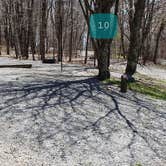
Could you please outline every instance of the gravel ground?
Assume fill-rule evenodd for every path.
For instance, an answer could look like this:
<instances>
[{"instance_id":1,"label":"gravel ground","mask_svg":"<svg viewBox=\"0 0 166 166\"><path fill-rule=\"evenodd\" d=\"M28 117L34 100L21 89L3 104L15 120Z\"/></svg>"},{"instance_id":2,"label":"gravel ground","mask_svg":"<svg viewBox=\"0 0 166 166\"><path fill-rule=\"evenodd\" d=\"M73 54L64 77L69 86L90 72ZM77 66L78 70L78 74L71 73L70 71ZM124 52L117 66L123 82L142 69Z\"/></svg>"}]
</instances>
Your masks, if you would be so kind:
<instances>
[{"instance_id":1,"label":"gravel ground","mask_svg":"<svg viewBox=\"0 0 166 166\"><path fill-rule=\"evenodd\" d=\"M39 62L30 62L34 64L32 69L0 69L0 162L0 166L95 166L136 166L136 164L142 164L142 166L166 166L166 101L154 100L146 96L131 92L122 95L116 87L111 86L107 89L104 85L100 84L96 79L92 77L96 71L88 68L77 65L65 65L63 73L60 73L60 65L43 65ZM0 58L0 64L13 61L6 58Z\"/></svg>"}]
</instances>

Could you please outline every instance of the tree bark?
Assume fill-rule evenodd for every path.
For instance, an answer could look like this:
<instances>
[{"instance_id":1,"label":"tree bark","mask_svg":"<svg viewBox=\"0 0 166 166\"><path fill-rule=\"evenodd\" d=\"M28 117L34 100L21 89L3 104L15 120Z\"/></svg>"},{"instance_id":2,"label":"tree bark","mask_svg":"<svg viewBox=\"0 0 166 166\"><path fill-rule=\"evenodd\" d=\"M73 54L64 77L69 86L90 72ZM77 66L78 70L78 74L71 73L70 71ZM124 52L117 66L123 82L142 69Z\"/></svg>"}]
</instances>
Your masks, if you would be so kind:
<instances>
[{"instance_id":1,"label":"tree bark","mask_svg":"<svg viewBox=\"0 0 166 166\"><path fill-rule=\"evenodd\" d=\"M2 54L1 51L2 45L1 47L2 43L2 35L1 28L1 24L0 26L0 56Z\"/></svg>"},{"instance_id":2,"label":"tree bark","mask_svg":"<svg viewBox=\"0 0 166 166\"><path fill-rule=\"evenodd\" d=\"M96 54L97 52L98 62L98 66L99 72L98 76L100 80L105 80L110 78L109 63L108 59L110 56L110 50L111 40L101 40L99 41L100 45L97 49Z\"/></svg>"},{"instance_id":3,"label":"tree bark","mask_svg":"<svg viewBox=\"0 0 166 166\"><path fill-rule=\"evenodd\" d=\"M162 32L164 29L164 23L163 20L160 26L159 30L157 34L156 44L155 49L153 60L153 63L156 64L157 64L158 50L161 36Z\"/></svg>"},{"instance_id":4,"label":"tree bark","mask_svg":"<svg viewBox=\"0 0 166 166\"><path fill-rule=\"evenodd\" d=\"M42 0L41 5L41 16L40 31L40 50L41 60L43 61L45 59L46 45L46 35L47 31L46 33L47 29L47 0Z\"/></svg>"},{"instance_id":5,"label":"tree bark","mask_svg":"<svg viewBox=\"0 0 166 166\"><path fill-rule=\"evenodd\" d=\"M8 55L10 55L10 45L9 32L8 28L9 24L8 25L8 20L6 17L6 24L4 33L5 33L6 49L7 56Z\"/></svg>"},{"instance_id":6,"label":"tree bark","mask_svg":"<svg viewBox=\"0 0 166 166\"><path fill-rule=\"evenodd\" d=\"M133 3L132 0L130 0L130 6L131 10L129 14L130 18L129 17L130 27L130 43L128 55L127 60L126 74L127 74L130 79L136 71L137 67L138 60L140 51L141 43L141 39L140 32L142 25L142 20L145 8L145 0L137 0L135 4L133 4ZM135 9L135 13L133 10L133 5L134 5Z\"/></svg>"},{"instance_id":7,"label":"tree bark","mask_svg":"<svg viewBox=\"0 0 166 166\"><path fill-rule=\"evenodd\" d=\"M70 33L69 46L69 62L73 61L72 60L73 44L73 0L70 0L70 5L71 5L70 9L70 13L71 19L70 17L71 25L70 24L71 27Z\"/></svg>"},{"instance_id":8,"label":"tree bark","mask_svg":"<svg viewBox=\"0 0 166 166\"><path fill-rule=\"evenodd\" d=\"M85 56L84 63L85 64L87 64L88 56L88 50L89 42L89 38L90 34L88 29L87 35L86 48Z\"/></svg>"},{"instance_id":9,"label":"tree bark","mask_svg":"<svg viewBox=\"0 0 166 166\"><path fill-rule=\"evenodd\" d=\"M90 39L92 40L92 44L95 52L96 52L98 63L98 67L99 71L98 78L101 80L109 79L110 77L109 67L110 55L111 40L101 39ZM81 6L84 16L87 22L88 28L90 28L89 25L89 20L90 14L95 13L110 13L110 11L116 1L115 9L115 13L119 12L118 11L118 8L119 0L113 1L115 0L106 0L102 1L100 0L96 0L94 4L93 5L88 2L88 0L84 0L84 5L83 2L80 0L79 1L79 2ZM90 7L93 6L93 9Z\"/></svg>"},{"instance_id":10,"label":"tree bark","mask_svg":"<svg viewBox=\"0 0 166 166\"><path fill-rule=\"evenodd\" d=\"M58 62L62 62L63 52L63 39L62 41L63 35L63 28L62 30L63 26L63 22L62 11L63 4L61 0L58 0L58 7L56 15L57 13L57 26L56 24L57 28L57 32L58 46Z\"/></svg>"}]
</instances>

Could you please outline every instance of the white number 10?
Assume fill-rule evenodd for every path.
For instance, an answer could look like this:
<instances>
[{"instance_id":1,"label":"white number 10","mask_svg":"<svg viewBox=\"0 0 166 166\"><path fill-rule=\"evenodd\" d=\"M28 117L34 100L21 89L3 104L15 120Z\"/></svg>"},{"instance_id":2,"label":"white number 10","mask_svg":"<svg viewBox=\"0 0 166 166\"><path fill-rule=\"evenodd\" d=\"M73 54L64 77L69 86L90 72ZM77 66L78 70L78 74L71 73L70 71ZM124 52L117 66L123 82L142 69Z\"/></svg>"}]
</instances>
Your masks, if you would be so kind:
<instances>
[{"instance_id":1,"label":"white number 10","mask_svg":"<svg viewBox=\"0 0 166 166\"><path fill-rule=\"evenodd\" d=\"M110 28L111 26L110 27L111 22L98 22L98 29L102 30L105 29L106 29L106 30Z\"/></svg>"}]
</instances>

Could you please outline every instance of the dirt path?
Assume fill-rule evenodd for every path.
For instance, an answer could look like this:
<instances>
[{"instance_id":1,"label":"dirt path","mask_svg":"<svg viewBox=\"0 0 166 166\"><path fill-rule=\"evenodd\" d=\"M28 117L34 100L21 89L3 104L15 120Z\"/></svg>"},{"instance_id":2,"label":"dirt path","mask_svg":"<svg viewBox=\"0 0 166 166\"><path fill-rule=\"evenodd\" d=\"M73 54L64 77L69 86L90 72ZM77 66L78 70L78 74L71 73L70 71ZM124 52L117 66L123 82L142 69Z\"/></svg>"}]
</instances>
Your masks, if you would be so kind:
<instances>
[{"instance_id":1,"label":"dirt path","mask_svg":"<svg viewBox=\"0 0 166 166\"><path fill-rule=\"evenodd\" d=\"M122 94L114 87L109 91L93 77L93 69L89 69L78 65L65 65L64 72L60 74L60 65L43 65L39 62L33 62L33 69L13 69L12 71L7 69L0 69L0 162L0 166L88 166L134 166L139 163L143 166L166 166L166 101L153 100L143 95L132 93ZM2 64L4 59L0 58ZM5 63L11 60L7 59Z\"/></svg>"}]
</instances>

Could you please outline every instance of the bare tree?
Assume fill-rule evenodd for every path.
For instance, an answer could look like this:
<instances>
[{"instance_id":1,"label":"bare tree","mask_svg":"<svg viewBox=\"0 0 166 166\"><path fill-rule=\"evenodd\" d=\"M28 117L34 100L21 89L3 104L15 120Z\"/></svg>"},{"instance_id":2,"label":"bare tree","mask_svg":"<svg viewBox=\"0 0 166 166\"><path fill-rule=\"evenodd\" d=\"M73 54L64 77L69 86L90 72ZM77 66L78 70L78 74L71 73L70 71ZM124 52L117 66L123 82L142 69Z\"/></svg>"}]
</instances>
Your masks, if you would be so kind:
<instances>
[{"instance_id":1,"label":"bare tree","mask_svg":"<svg viewBox=\"0 0 166 166\"><path fill-rule=\"evenodd\" d=\"M46 42L47 24L47 7L48 3L47 5L47 0L42 0L41 3L41 14L40 29L40 53L42 62L44 59L45 61L46 44L45 46Z\"/></svg>"},{"instance_id":2,"label":"bare tree","mask_svg":"<svg viewBox=\"0 0 166 166\"><path fill-rule=\"evenodd\" d=\"M154 55L153 60L154 64L157 64L158 51L160 39L161 37L161 35L165 27L166 22L163 20L165 19L163 19L160 26L157 34L156 43Z\"/></svg>"},{"instance_id":3,"label":"bare tree","mask_svg":"<svg viewBox=\"0 0 166 166\"><path fill-rule=\"evenodd\" d=\"M129 50L128 54L127 61L126 73L129 79L132 77L132 76L136 71L138 60L140 54L141 42L141 36L140 31L142 27L143 13L144 15L145 8L145 4L146 0L129 0L129 8L130 8L129 12L129 16L130 32L130 43Z\"/></svg>"},{"instance_id":4,"label":"bare tree","mask_svg":"<svg viewBox=\"0 0 166 166\"><path fill-rule=\"evenodd\" d=\"M96 54L98 61L98 66L99 72L98 76L100 80L104 80L110 78L110 73L109 68L110 62L109 64L110 54L110 49L112 41L111 39L101 39L103 40L97 39L92 39L93 46L96 53ZM113 6L115 2L114 0L104 0L106 1L94 0L90 2L93 4L90 4L88 0L84 0L83 2L80 0L79 1L81 6L86 20L87 22L88 28L89 26L89 18L90 14L95 13L110 13L111 9ZM118 9L118 3L119 1L117 0L116 3L116 9Z\"/></svg>"}]
</instances>

